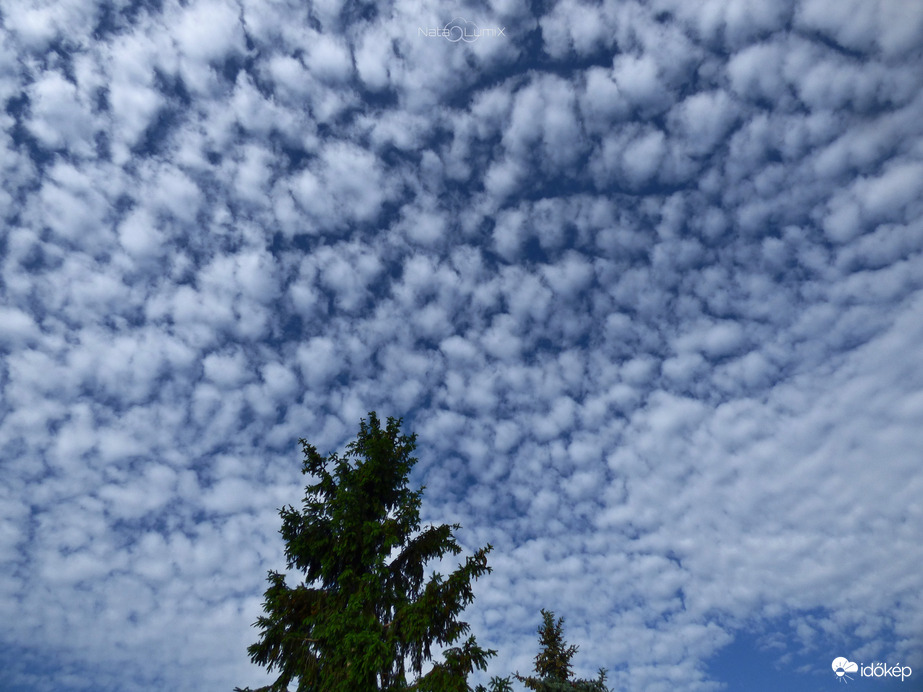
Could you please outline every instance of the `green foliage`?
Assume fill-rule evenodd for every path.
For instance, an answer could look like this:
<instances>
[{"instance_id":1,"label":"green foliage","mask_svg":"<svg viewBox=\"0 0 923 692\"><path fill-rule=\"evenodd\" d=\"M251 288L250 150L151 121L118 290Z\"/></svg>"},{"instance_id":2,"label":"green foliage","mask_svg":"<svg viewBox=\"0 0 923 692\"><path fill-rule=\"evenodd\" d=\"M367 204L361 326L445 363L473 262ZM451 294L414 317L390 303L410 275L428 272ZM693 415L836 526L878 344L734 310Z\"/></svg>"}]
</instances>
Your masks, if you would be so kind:
<instances>
[{"instance_id":1,"label":"green foliage","mask_svg":"<svg viewBox=\"0 0 923 692\"><path fill-rule=\"evenodd\" d=\"M554 619L554 613L541 609L543 621L538 630L541 649L535 658L535 669L536 677L525 677L516 672L515 677L529 689L538 692L609 692L605 685L606 673L605 669L600 669L596 680L577 679L572 681L572 672L571 659L578 650L578 646L567 646L563 634L563 618Z\"/></svg>"},{"instance_id":2,"label":"green foliage","mask_svg":"<svg viewBox=\"0 0 923 692\"><path fill-rule=\"evenodd\" d=\"M282 574L270 570L263 608L266 614L254 623L261 631L259 641L247 648L253 662L279 674L275 682L262 690L284 692L293 681L298 692L366 692L391 690L427 692L470 692L466 678L475 668L483 670L496 651L481 649L472 636L459 643L470 627L457 617L473 600L472 581L491 571L486 562L491 546L480 549L447 577L436 573L426 579L425 565L448 554L457 555L462 551L452 535L459 525L430 526L420 531L419 512L423 488L413 491L407 488L409 474L417 459L412 457L417 437L400 434L401 420L389 418L384 429L373 411L343 455L321 456L314 447L301 439L304 456L303 473L316 480L307 487L301 511L289 506L280 509L287 567L305 573L304 583L289 588ZM433 659L432 646L449 647L425 675L422 668Z\"/></svg>"},{"instance_id":3,"label":"green foliage","mask_svg":"<svg viewBox=\"0 0 923 692\"><path fill-rule=\"evenodd\" d=\"M503 678L495 676L490 679L488 688L484 688L483 685L478 685L475 692L513 692L513 688L509 677Z\"/></svg>"},{"instance_id":4,"label":"green foliage","mask_svg":"<svg viewBox=\"0 0 923 692\"><path fill-rule=\"evenodd\" d=\"M541 678L559 681L567 681L571 676L572 668L570 660L579 648L575 646L567 646L563 637L563 618L559 618L555 622L553 613L542 609L543 624L539 627L539 635L541 650L535 658L535 671Z\"/></svg>"}]
</instances>

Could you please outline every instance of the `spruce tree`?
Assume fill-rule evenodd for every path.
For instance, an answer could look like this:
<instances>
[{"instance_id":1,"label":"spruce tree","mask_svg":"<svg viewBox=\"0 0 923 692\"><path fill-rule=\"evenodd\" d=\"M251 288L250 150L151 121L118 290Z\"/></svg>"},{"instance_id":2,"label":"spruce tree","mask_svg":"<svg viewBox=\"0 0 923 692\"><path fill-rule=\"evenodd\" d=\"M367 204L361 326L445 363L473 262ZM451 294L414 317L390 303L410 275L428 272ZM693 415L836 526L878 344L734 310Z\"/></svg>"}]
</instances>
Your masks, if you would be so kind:
<instances>
[{"instance_id":1,"label":"spruce tree","mask_svg":"<svg viewBox=\"0 0 923 692\"><path fill-rule=\"evenodd\" d=\"M540 650L535 659L535 676L525 677L516 672L515 677L529 689L538 692L609 692L605 685L606 673L605 669L601 669L596 680L572 679L571 659L578 649L576 645L568 646L563 635L563 617L554 620L554 613L541 609L543 621L538 630Z\"/></svg>"},{"instance_id":2,"label":"spruce tree","mask_svg":"<svg viewBox=\"0 0 923 692\"><path fill-rule=\"evenodd\" d=\"M263 608L265 612L253 625L261 630L259 640L248 648L251 661L279 674L274 683L262 690L284 692L293 681L298 692L370 692L374 691L469 692L467 677L476 668L483 670L494 651L479 647L458 616L473 599L472 581L491 571L486 562L491 545L477 551L447 577L436 573L426 578L426 563L462 552L452 533L460 528L458 524L420 527L419 512L423 487L414 491L407 488L409 474L415 463L416 436L400 434L401 419L388 418L385 429L374 412L360 422L358 437L348 445L344 455L321 456L313 446L301 439L304 458L302 472L315 481L307 486L301 511L287 505L280 510L287 568L304 573L304 582L289 587L283 574L270 570ZM446 646L441 660L433 662L433 647Z\"/></svg>"}]
</instances>

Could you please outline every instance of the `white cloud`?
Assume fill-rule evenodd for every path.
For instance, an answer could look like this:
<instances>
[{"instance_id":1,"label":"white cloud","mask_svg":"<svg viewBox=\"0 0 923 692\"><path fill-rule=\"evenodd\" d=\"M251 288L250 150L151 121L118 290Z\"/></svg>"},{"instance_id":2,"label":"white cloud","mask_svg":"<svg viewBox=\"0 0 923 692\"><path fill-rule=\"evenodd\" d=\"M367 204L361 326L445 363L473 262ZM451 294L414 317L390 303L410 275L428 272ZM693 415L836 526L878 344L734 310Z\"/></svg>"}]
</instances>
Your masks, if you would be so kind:
<instances>
[{"instance_id":1,"label":"white cloud","mask_svg":"<svg viewBox=\"0 0 923 692\"><path fill-rule=\"evenodd\" d=\"M777 43L758 43L744 48L732 56L727 68L733 90L743 97L776 101L782 97L785 84L783 74L784 46Z\"/></svg>"},{"instance_id":2,"label":"white cloud","mask_svg":"<svg viewBox=\"0 0 923 692\"><path fill-rule=\"evenodd\" d=\"M769 4L761 3L756 0L734 0L730 2L721 2L717 0L707 0L697 5L691 5L673 0L661 0L656 3L659 9L664 9L676 13L682 22L691 28L704 40L711 43L726 44L735 47L758 38L764 34L780 30L791 20L794 2L786 1Z\"/></svg>"},{"instance_id":3,"label":"white cloud","mask_svg":"<svg viewBox=\"0 0 923 692\"><path fill-rule=\"evenodd\" d=\"M248 371L246 358L240 350L228 353L214 353L207 355L203 361L204 376L220 387L230 389L237 389L242 384L252 378L252 373Z\"/></svg>"},{"instance_id":4,"label":"white cloud","mask_svg":"<svg viewBox=\"0 0 923 692\"><path fill-rule=\"evenodd\" d=\"M366 87L374 91L379 91L389 86L389 73L387 57L389 50L388 42L383 40L383 36L368 32L363 35L355 53L355 62L358 75Z\"/></svg>"},{"instance_id":5,"label":"white cloud","mask_svg":"<svg viewBox=\"0 0 923 692\"><path fill-rule=\"evenodd\" d=\"M128 151L138 143L140 138L152 123L155 116L166 103L164 96L157 90L154 83L155 69L164 55L164 44L156 33L152 36L141 30L118 36L107 51L103 52L102 60L110 77L108 81L108 99L112 120L112 134L117 161L126 162Z\"/></svg>"},{"instance_id":6,"label":"white cloud","mask_svg":"<svg viewBox=\"0 0 923 692\"><path fill-rule=\"evenodd\" d=\"M701 92L689 97L675 107L671 112L681 136L696 155L708 154L723 140L735 120L736 110L732 101L722 90L715 92Z\"/></svg>"},{"instance_id":7,"label":"white cloud","mask_svg":"<svg viewBox=\"0 0 923 692\"><path fill-rule=\"evenodd\" d=\"M338 360L335 345L331 339L324 337L314 337L298 349L297 356L302 376L306 383L312 387L317 387L329 383L330 379L336 376L342 367Z\"/></svg>"},{"instance_id":8,"label":"white cloud","mask_svg":"<svg viewBox=\"0 0 923 692\"><path fill-rule=\"evenodd\" d=\"M338 40L328 35L320 34L311 37L306 64L313 74L317 75L322 79L337 82L346 81L352 74L352 59L345 43L342 39Z\"/></svg>"},{"instance_id":9,"label":"white cloud","mask_svg":"<svg viewBox=\"0 0 923 692\"><path fill-rule=\"evenodd\" d=\"M35 338L38 333L38 328L33 318L22 310L15 307L0 306L0 324L3 324L3 329L0 333L0 337L7 346L12 346L27 343Z\"/></svg>"},{"instance_id":10,"label":"white cloud","mask_svg":"<svg viewBox=\"0 0 923 692\"><path fill-rule=\"evenodd\" d=\"M62 161L54 165L48 173L42 185L37 204L29 211L36 216L36 221L49 229L66 242L77 242L95 250L110 241L111 233L107 227L110 200L106 198L98 183L103 171L76 167ZM119 192L117 188L104 191L110 194Z\"/></svg>"},{"instance_id":11,"label":"white cloud","mask_svg":"<svg viewBox=\"0 0 923 692\"><path fill-rule=\"evenodd\" d=\"M25 49L39 53L47 48L49 43L63 36L69 36L72 41L75 37L78 43L92 27L97 15L95 11L87 9L80 0L67 0L59 3L49 4L41 3L12 5L5 9L5 25L10 33Z\"/></svg>"},{"instance_id":12,"label":"white cloud","mask_svg":"<svg viewBox=\"0 0 923 692\"><path fill-rule=\"evenodd\" d=\"M162 252L163 232L157 228L156 221L146 209L139 209L128 216L122 221L119 227L119 239L122 246L128 253L136 257L141 258L156 256Z\"/></svg>"},{"instance_id":13,"label":"white cloud","mask_svg":"<svg viewBox=\"0 0 923 692\"><path fill-rule=\"evenodd\" d=\"M172 35L182 53L191 60L205 62L217 60L235 52L243 52L244 42L238 6L218 0L200 0L189 5L181 7L173 18Z\"/></svg>"},{"instance_id":14,"label":"white cloud","mask_svg":"<svg viewBox=\"0 0 923 692\"><path fill-rule=\"evenodd\" d=\"M591 55L601 48L609 48L614 41L613 30L614 16L613 8L611 4L593 5L569 1L555 5L551 12L541 19L542 35L545 49L552 57L560 59L565 58L571 53L581 56Z\"/></svg>"},{"instance_id":15,"label":"white cloud","mask_svg":"<svg viewBox=\"0 0 923 692\"><path fill-rule=\"evenodd\" d=\"M82 102L76 86L67 80L58 72L50 71L43 74L40 80L30 86L29 93L32 116L28 126L33 135L46 147L52 149L69 149L75 153L86 157L93 152L92 142L94 125L88 106Z\"/></svg>"},{"instance_id":16,"label":"white cloud","mask_svg":"<svg viewBox=\"0 0 923 692\"><path fill-rule=\"evenodd\" d=\"M808 0L799 6L796 19L800 25L822 32L845 47L855 50L866 51L878 49L888 56L897 55L918 45L923 32L923 12L918 6L895 0L883 0L867 3L854 1L833 3L822 0Z\"/></svg>"},{"instance_id":17,"label":"white cloud","mask_svg":"<svg viewBox=\"0 0 923 692\"><path fill-rule=\"evenodd\" d=\"M624 95L631 106L643 115L652 115L660 112L667 107L669 97L660 79L658 67L653 57L646 55L639 57L621 54L616 56L613 62L613 76L620 93Z\"/></svg>"},{"instance_id":18,"label":"white cloud","mask_svg":"<svg viewBox=\"0 0 923 692\"><path fill-rule=\"evenodd\" d=\"M622 167L628 179L635 185L643 185L649 182L655 175L659 168L665 152L665 136L660 130L650 130L630 142L625 146L622 158Z\"/></svg>"},{"instance_id":19,"label":"white cloud","mask_svg":"<svg viewBox=\"0 0 923 692\"><path fill-rule=\"evenodd\" d=\"M315 233L329 232L351 222L367 222L373 220L390 195L392 186L383 176L377 159L368 151L347 143L338 143L326 147L321 154L318 165L302 172L292 182L292 193L299 204L310 217L315 220Z\"/></svg>"}]
</instances>

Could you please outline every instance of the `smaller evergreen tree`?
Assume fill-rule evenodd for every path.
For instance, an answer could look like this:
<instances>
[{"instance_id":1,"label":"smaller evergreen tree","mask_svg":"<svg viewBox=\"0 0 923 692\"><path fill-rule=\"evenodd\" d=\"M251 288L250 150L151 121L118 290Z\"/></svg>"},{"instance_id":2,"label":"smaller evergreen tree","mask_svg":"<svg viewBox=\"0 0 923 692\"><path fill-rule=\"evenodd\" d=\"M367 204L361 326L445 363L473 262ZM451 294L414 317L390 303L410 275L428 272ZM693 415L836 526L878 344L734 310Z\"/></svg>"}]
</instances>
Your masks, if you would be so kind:
<instances>
[{"instance_id":1,"label":"smaller evergreen tree","mask_svg":"<svg viewBox=\"0 0 923 692\"><path fill-rule=\"evenodd\" d=\"M576 645L568 646L563 635L563 617L554 620L554 613L541 609L543 622L538 631L541 649L535 659L535 677L525 677L516 672L515 677L529 689L538 692L609 692L605 685L606 673L605 669L600 669L596 680L572 679L572 670L571 659L578 649Z\"/></svg>"},{"instance_id":2,"label":"smaller evergreen tree","mask_svg":"<svg viewBox=\"0 0 923 692\"><path fill-rule=\"evenodd\" d=\"M483 685L479 685L475 688L475 692L514 692L511 682L509 677L502 678L498 676L495 676L491 678L487 689Z\"/></svg>"}]
</instances>

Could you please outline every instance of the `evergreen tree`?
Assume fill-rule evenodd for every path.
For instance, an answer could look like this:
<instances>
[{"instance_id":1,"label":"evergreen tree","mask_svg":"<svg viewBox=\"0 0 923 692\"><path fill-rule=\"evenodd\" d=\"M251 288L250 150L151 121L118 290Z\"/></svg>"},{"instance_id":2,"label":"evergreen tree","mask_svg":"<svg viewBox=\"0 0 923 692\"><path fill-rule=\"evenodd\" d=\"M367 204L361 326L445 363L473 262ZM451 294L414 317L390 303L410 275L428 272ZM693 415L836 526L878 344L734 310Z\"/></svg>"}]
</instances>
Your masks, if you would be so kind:
<instances>
[{"instance_id":1,"label":"evergreen tree","mask_svg":"<svg viewBox=\"0 0 923 692\"><path fill-rule=\"evenodd\" d=\"M502 678L495 676L490 679L488 688L486 688L482 685L478 685L475 692L514 692L511 682L510 677Z\"/></svg>"},{"instance_id":2,"label":"evergreen tree","mask_svg":"<svg viewBox=\"0 0 923 692\"><path fill-rule=\"evenodd\" d=\"M251 661L279 674L267 692L283 692L295 680L298 692L362 692L401 690L424 692L469 692L467 677L476 668L483 670L494 651L480 648L472 635L462 640L470 626L457 617L473 599L472 581L491 571L486 562L491 545L482 548L446 577L437 573L425 579L425 565L450 553L456 556L462 551L452 534L460 525L438 525L420 530L419 510L423 488L413 491L407 488L409 474L417 459L411 456L416 446L416 435L401 435L401 420L389 418L383 430L374 411L361 421L357 438L348 445L344 455L321 456L313 446L301 439L304 455L303 472L316 481L307 486L302 511L289 506L280 509L287 567L305 573L304 582L290 588L282 574L270 570L264 604L265 613L255 624L261 631L258 642L248 647ZM427 673L422 672L436 645L449 647Z\"/></svg>"},{"instance_id":3,"label":"evergreen tree","mask_svg":"<svg viewBox=\"0 0 923 692\"><path fill-rule=\"evenodd\" d=\"M538 631L541 649L535 659L535 669L536 677L525 677L516 672L515 677L529 689L538 692L609 692L605 685L606 673L605 669L600 669L598 677L594 680L579 679L572 680L572 672L571 659L578 649L578 645L568 646L563 637L563 616L555 621L553 612L542 609L543 622Z\"/></svg>"}]
</instances>

